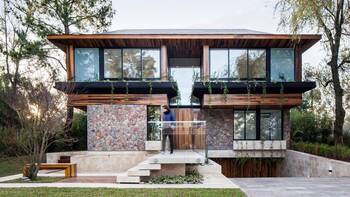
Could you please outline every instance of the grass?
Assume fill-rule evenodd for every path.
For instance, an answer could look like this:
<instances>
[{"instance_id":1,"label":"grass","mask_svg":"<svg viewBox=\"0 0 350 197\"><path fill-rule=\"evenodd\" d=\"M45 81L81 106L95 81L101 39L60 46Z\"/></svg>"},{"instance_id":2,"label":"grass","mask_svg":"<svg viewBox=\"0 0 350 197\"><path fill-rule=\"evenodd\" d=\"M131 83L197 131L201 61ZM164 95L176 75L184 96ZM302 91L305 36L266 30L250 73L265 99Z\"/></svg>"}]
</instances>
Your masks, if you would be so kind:
<instances>
[{"instance_id":1,"label":"grass","mask_svg":"<svg viewBox=\"0 0 350 197\"><path fill-rule=\"evenodd\" d=\"M0 189L0 196L13 196L17 197L38 196L50 196L61 197L72 196L77 197L84 196L82 197L99 196L110 196L145 197L167 196L168 197L200 196L201 197L216 197L214 196L223 197L244 197L246 196L241 190L237 189L118 189L96 188L10 188L6 189Z\"/></svg>"},{"instance_id":2,"label":"grass","mask_svg":"<svg viewBox=\"0 0 350 197\"><path fill-rule=\"evenodd\" d=\"M18 157L6 157L0 158L0 177L12 175L21 173L22 172L22 168L26 160L26 157L24 156L20 156Z\"/></svg>"},{"instance_id":3,"label":"grass","mask_svg":"<svg viewBox=\"0 0 350 197\"><path fill-rule=\"evenodd\" d=\"M64 179L63 177L38 177L34 180L32 180L30 181L21 179L21 178L8 181L7 181L3 183L50 183L57 182Z\"/></svg>"}]
</instances>

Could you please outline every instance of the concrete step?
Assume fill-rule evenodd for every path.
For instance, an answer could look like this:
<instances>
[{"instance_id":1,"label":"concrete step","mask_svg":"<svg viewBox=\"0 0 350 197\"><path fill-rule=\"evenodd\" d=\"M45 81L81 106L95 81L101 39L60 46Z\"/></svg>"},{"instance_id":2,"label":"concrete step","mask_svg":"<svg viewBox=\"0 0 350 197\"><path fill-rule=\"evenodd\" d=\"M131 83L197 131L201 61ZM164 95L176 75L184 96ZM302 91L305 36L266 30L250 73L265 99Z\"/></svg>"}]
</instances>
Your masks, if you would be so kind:
<instances>
[{"instance_id":1,"label":"concrete step","mask_svg":"<svg viewBox=\"0 0 350 197\"><path fill-rule=\"evenodd\" d=\"M141 169L144 170L160 170L161 168L161 164L153 164L146 162L144 162L142 163L138 165L137 164L137 168L141 170Z\"/></svg>"},{"instance_id":2,"label":"concrete step","mask_svg":"<svg viewBox=\"0 0 350 197\"><path fill-rule=\"evenodd\" d=\"M131 169L127 171L127 175L130 176L150 176L151 174L150 170L145 170L135 169Z\"/></svg>"},{"instance_id":3,"label":"concrete step","mask_svg":"<svg viewBox=\"0 0 350 197\"><path fill-rule=\"evenodd\" d=\"M116 181L118 183L140 183L140 177L136 176L118 175L120 176L117 176Z\"/></svg>"}]
</instances>

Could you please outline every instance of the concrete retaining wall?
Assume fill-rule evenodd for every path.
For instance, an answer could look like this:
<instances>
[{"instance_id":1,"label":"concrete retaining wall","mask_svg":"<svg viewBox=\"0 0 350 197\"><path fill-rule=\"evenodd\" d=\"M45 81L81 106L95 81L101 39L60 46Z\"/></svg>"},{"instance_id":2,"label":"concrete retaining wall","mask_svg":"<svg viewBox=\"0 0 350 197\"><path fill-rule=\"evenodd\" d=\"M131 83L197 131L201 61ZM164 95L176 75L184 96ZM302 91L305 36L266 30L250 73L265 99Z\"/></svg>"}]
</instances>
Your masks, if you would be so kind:
<instances>
[{"instance_id":1,"label":"concrete retaining wall","mask_svg":"<svg viewBox=\"0 0 350 197\"><path fill-rule=\"evenodd\" d=\"M59 156L63 155L67 156L71 156L71 163L76 163L77 165L78 173L99 172L103 173L104 172L116 173L123 172L135 166L142 161L146 160L149 156L153 156L145 151L84 151L80 152L69 152L47 153L46 155L47 159L47 163L57 163Z\"/></svg>"},{"instance_id":2,"label":"concrete retaining wall","mask_svg":"<svg viewBox=\"0 0 350 197\"><path fill-rule=\"evenodd\" d=\"M350 177L350 163L326 158L296 151L291 150L287 150L285 159L283 160L277 168L277 175L284 177Z\"/></svg>"}]
</instances>

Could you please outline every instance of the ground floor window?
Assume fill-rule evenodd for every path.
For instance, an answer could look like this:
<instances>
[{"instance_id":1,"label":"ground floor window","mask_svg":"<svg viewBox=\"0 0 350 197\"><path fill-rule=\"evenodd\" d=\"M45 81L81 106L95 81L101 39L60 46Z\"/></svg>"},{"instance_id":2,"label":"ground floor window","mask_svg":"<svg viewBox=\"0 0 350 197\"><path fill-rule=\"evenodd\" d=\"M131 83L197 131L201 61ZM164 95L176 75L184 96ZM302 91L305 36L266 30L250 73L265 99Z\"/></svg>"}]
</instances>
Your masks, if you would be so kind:
<instances>
[{"instance_id":1,"label":"ground floor window","mask_svg":"<svg viewBox=\"0 0 350 197\"><path fill-rule=\"evenodd\" d=\"M282 129L282 110L262 110L259 109L255 110L234 110L234 140L283 140Z\"/></svg>"},{"instance_id":2,"label":"ground floor window","mask_svg":"<svg viewBox=\"0 0 350 197\"><path fill-rule=\"evenodd\" d=\"M234 139L242 139L251 140L256 139L256 112L254 111L235 111L234 114Z\"/></svg>"},{"instance_id":3,"label":"ground floor window","mask_svg":"<svg viewBox=\"0 0 350 197\"><path fill-rule=\"evenodd\" d=\"M160 121L161 119L161 107L159 106L154 106L150 105L148 106L147 107L147 140L150 141L160 140L161 138L160 133L161 135L161 125L156 121Z\"/></svg>"}]
</instances>

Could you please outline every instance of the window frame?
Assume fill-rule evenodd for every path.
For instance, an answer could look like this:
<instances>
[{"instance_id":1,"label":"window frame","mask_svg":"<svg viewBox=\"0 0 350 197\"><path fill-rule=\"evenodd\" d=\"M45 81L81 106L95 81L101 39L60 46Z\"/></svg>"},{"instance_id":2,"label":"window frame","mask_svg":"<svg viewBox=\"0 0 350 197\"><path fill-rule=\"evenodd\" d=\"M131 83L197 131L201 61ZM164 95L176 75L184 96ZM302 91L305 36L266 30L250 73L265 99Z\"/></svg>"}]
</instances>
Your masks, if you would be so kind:
<instances>
[{"instance_id":1,"label":"window frame","mask_svg":"<svg viewBox=\"0 0 350 197\"><path fill-rule=\"evenodd\" d=\"M161 61L162 63L161 49L158 47L107 47L103 48L99 48L100 50L100 80L107 80L116 81L120 80L133 81L150 80L148 81L160 80L161 78L161 74L162 66ZM106 49L120 49L121 51L121 68L122 72L121 74L121 78L106 78L104 75L104 50ZM141 65L141 77L137 78L124 78L124 67L123 62L124 64L123 51L125 49L140 49ZM147 49L150 50L155 50L159 51L159 77L151 78L143 78L143 72L144 68L142 55L142 51ZM101 56L102 53L102 58Z\"/></svg>"},{"instance_id":2,"label":"window frame","mask_svg":"<svg viewBox=\"0 0 350 197\"><path fill-rule=\"evenodd\" d=\"M216 80L235 81L262 81L269 82L270 80L270 62L271 64L270 57L270 48L266 48L265 47L261 48L209 48L209 79L212 80ZM246 67L247 72L247 76L246 78L242 78L230 77L231 74L230 69L230 50L244 50L246 51L247 59L247 69ZM227 50L228 54L227 58L228 66L227 71L228 69L228 77L216 78L212 77L211 74L211 69L212 71L211 64L211 50ZM250 75L249 54L249 50L265 50L265 78L251 78Z\"/></svg>"},{"instance_id":3,"label":"window frame","mask_svg":"<svg viewBox=\"0 0 350 197\"><path fill-rule=\"evenodd\" d=\"M264 138L264 141L278 141L285 140L284 137L284 126L283 128L284 122L284 110L282 109L270 109L266 108L262 109L258 108L259 109L234 109L233 112L233 130L232 128L233 134L233 140L236 141L261 141L261 110L276 110L280 111L281 115L281 139L271 139L265 140ZM256 139L246 139L246 129L244 131L244 139L235 139L234 122L234 115L235 111L244 111L244 118L247 111L254 111L256 114ZM244 124L244 128L246 128L246 124L245 126ZM246 122L245 120L244 123Z\"/></svg>"},{"instance_id":4,"label":"window frame","mask_svg":"<svg viewBox=\"0 0 350 197\"><path fill-rule=\"evenodd\" d=\"M76 49L98 49L99 60L98 64L99 62L99 70L98 79L97 79L98 81L101 80L101 53L100 48L96 47L74 47L73 50L73 74L74 72L73 81L76 82L91 82L89 81L75 81L77 80L76 75L77 77L76 57Z\"/></svg>"},{"instance_id":5,"label":"window frame","mask_svg":"<svg viewBox=\"0 0 350 197\"><path fill-rule=\"evenodd\" d=\"M242 110L244 109L240 110L238 109L233 111L233 140L257 140L258 136L258 131L257 122L258 116L257 111L252 109L251 110L247 109L249 110ZM234 116L235 112L243 112L244 118L244 124L243 139L235 139L235 133L234 129L235 127L234 123L235 121ZM246 119L247 121L246 116L247 112L254 112L255 114L255 138L257 139L247 139L246 128L247 130Z\"/></svg>"}]
</instances>

